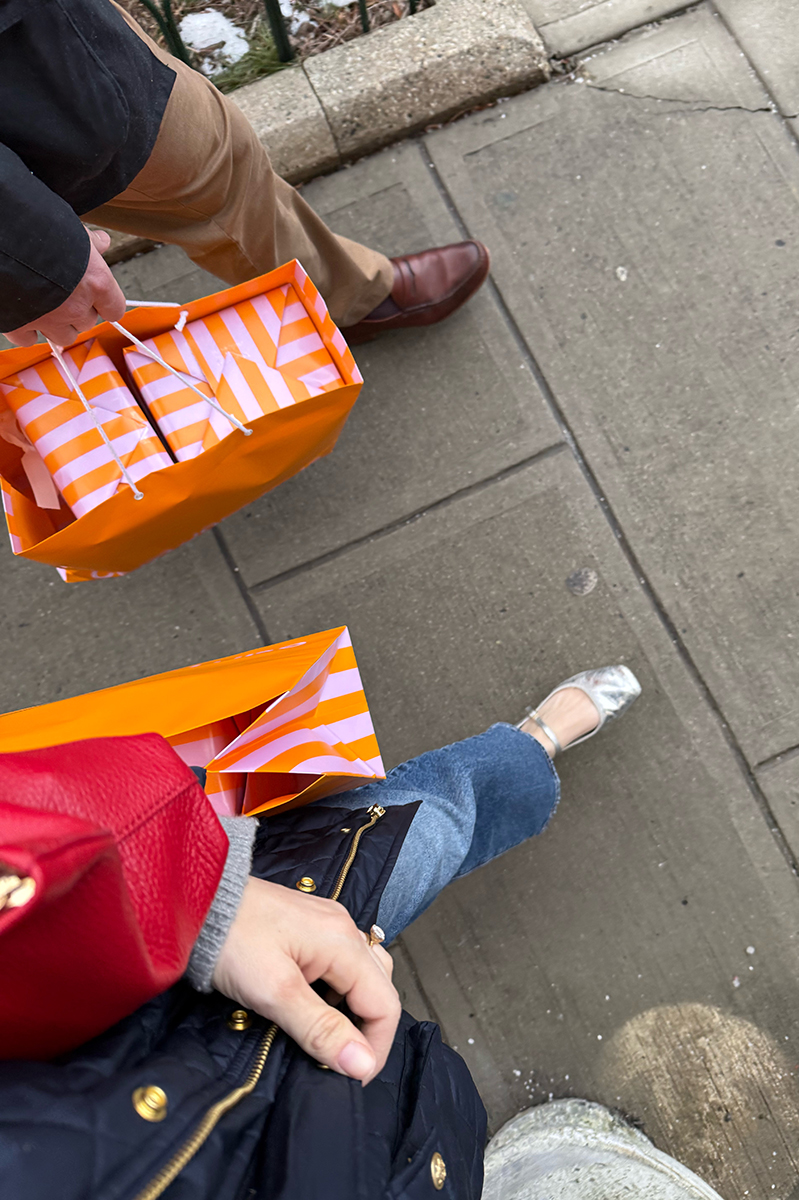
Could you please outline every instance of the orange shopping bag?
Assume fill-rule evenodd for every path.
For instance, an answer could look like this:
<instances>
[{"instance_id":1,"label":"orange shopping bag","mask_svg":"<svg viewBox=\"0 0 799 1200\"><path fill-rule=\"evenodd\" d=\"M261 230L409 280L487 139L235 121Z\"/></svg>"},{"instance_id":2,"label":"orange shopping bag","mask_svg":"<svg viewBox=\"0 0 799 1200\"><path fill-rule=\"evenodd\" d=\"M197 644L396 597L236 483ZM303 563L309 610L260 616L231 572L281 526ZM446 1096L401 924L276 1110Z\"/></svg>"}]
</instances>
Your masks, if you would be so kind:
<instances>
[{"instance_id":1,"label":"orange shopping bag","mask_svg":"<svg viewBox=\"0 0 799 1200\"><path fill-rule=\"evenodd\" d=\"M348 630L344 626L304 638L181 669L61 701L0 716L0 753L38 748L89 738L158 732L168 740L187 765L207 768L206 790L217 813L253 815L293 807L386 777Z\"/></svg>"},{"instance_id":2,"label":"orange shopping bag","mask_svg":"<svg viewBox=\"0 0 799 1200\"><path fill-rule=\"evenodd\" d=\"M298 262L294 261L266 275L185 305L188 320L180 334L174 331L178 309L141 308L128 313L123 321L130 338L106 322L79 337L70 352L92 339L94 353L104 355L132 388L141 388L141 406L177 460L135 480L135 489L115 479L113 494L77 517L64 505L53 508L37 502L29 470L34 448L23 430L5 428L13 414L2 387L51 358L46 344L0 351L0 489L14 553L58 568L71 581L125 573L176 547L268 491L332 450L363 382L345 340L330 317L323 300ZM142 342L183 377L183 381L140 352ZM252 335L252 310L265 314L263 339ZM180 354L186 348L193 349L193 362ZM267 335L272 325L276 330L271 347Z\"/></svg>"}]
</instances>

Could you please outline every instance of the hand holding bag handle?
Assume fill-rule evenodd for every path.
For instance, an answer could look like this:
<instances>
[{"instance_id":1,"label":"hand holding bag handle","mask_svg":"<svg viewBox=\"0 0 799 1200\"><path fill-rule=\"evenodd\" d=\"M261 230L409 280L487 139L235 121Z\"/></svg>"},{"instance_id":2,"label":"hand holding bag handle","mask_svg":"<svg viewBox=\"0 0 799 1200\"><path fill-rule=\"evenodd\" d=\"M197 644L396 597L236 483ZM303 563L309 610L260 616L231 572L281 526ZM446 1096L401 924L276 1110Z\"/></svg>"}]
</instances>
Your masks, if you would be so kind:
<instances>
[{"instance_id":1,"label":"hand holding bag handle","mask_svg":"<svg viewBox=\"0 0 799 1200\"><path fill-rule=\"evenodd\" d=\"M0 978L0 1058L48 1058L76 1046L105 1029L180 978L211 903L225 863L229 841L194 775L159 734L96 739L51 748L0 755Z\"/></svg>"}]
</instances>

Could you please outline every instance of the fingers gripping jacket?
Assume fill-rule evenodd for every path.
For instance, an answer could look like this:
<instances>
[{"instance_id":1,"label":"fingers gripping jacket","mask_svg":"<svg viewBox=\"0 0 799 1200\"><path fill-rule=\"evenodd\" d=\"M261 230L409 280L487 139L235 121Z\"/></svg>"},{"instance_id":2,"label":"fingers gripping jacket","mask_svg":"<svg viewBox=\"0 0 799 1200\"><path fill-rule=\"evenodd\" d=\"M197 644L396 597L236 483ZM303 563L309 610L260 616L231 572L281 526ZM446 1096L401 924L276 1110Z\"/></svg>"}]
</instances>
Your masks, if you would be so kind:
<instances>
[{"instance_id":1,"label":"fingers gripping jacket","mask_svg":"<svg viewBox=\"0 0 799 1200\"><path fill-rule=\"evenodd\" d=\"M214 897L228 851L228 839L193 773L158 734L144 734L132 737L104 738L0 755L0 881L22 880L0 911L0 977L15 983L0 990L0 1058L49 1058L86 1041L176 982L185 972L189 956Z\"/></svg>"}]
</instances>

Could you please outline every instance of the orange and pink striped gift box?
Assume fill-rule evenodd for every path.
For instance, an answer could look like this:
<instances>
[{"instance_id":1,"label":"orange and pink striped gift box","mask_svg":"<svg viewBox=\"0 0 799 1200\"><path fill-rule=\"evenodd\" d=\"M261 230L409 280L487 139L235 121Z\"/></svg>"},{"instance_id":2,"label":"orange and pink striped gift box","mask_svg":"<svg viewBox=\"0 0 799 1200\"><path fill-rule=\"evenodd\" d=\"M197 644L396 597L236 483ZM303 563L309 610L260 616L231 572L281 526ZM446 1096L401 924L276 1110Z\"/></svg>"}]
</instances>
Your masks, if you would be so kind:
<instances>
[{"instance_id":1,"label":"orange and pink striped gift box","mask_svg":"<svg viewBox=\"0 0 799 1200\"><path fill-rule=\"evenodd\" d=\"M0 389L7 405L14 413L20 429L43 461L59 492L78 518L113 496L124 482L123 469L134 483L171 465L171 459L97 338L62 352L68 371L52 356L1 381ZM76 381L90 405L91 412L87 412L75 389ZM102 426L112 446L107 445L97 425Z\"/></svg>"},{"instance_id":2,"label":"orange and pink striped gift box","mask_svg":"<svg viewBox=\"0 0 799 1200\"><path fill-rule=\"evenodd\" d=\"M179 377L135 347L125 348L126 363L146 405L178 461L192 459L227 436L235 428L219 408L243 423L343 386L341 375L292 283L285 284L187 324L184 330L170 330L143 343L183 377ZM198 395L198 390L218 403L216 407Z\"/></svg>"}]
</instances>

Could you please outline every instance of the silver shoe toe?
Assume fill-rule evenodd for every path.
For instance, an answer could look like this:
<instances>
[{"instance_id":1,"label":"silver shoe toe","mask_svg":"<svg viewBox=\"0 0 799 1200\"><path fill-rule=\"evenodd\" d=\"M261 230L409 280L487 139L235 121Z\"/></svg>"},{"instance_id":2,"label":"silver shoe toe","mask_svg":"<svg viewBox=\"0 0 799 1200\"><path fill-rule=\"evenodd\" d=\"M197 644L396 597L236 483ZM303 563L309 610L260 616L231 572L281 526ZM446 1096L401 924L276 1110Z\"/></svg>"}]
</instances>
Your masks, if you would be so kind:
<instances>
[{"instance_id":1,"label":"silver shoe toe","mask_svg":"<svg viewBox=\"0 0 799 1200\"><path fill-rule=\"evenodd\" d=\"M593 730L569 743L564 749L577 745L596 735L608 722L621 716L641 694L641 685L632 671L626 665L614 665L581 672L564 681L550 693L538 708L558 692L570 688L582 690L592 701L599 715L599 722ZM547 728L537 715L537 710L533 710L518 726L523 725L525 720L532 718L543 730L555 747L556 753L561 751L561 747L551 730Z\"/></svg>"},{"instance_id":2,"label":"silver shoe toe","mask_svg":"<svg viewBox=\"0 0 799 1200\"><path fill-rule=\"evenodd\" d=\"M597 734L608 722L621 716L641 694L641 685L632 671L626 665L615 665L582 672L565 681L554 690L551 695L570 687L578 688L587 694L597 709L600 718L595 730L568 744L572 747Z\"/></svg>"}]
</instances>

